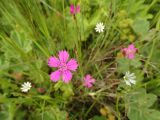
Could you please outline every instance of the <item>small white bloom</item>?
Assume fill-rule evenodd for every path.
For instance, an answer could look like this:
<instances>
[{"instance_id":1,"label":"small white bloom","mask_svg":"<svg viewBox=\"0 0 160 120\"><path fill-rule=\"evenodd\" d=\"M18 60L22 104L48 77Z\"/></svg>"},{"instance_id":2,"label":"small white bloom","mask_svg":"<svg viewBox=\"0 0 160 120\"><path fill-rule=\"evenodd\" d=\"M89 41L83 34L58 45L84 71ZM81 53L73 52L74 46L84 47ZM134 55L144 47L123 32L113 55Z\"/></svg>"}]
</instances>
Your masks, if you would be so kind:
<instances>
[{"instance_id":1,"label":"small white bloom","mask_svg":"<svg viewBox=\"0 0 160 120\"><path fill-rule=\"evenodd\" d=\"M25 82L23 83L21 88L22 92L28 92L30 89L32 87L30 82Z\"/></svg>"},{"instance_id":2,"label":"small white bloom","mask_svg":"<svg viewBox=\"0 0 160 120\"><path fill-rule=\"evenodd\" d=\"M105 27L103 23L99 22L101 23L97 23L95 28L96 32L100 32L99 33L103 32Z\"/></svg>"},{"instance_id":3,"label":"small white bloom","mask_svg":"<svg viewBox=\"0 0 160 120\"><path fill-rule=\"evenodd\" d=\"M130 73L129 71L125 73L124 79L127 85L131 86L132 84L136 84L136 79L135 81L136 77L134 73Z\"/></svg>"}]
</instances>

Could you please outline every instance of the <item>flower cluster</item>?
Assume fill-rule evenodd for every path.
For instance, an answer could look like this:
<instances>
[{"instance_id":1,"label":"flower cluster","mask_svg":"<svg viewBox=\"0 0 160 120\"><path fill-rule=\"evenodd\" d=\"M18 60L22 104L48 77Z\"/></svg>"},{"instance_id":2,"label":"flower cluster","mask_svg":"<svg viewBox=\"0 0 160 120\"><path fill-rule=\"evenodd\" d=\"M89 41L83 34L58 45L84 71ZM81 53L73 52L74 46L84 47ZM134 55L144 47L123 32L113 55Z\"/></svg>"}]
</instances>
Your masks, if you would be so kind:
<instances>
[{"instance_id":1,"label":"flower cluster","mask_svg":"<svg viewBox=\"0 0 160 120\"><path fill-rule=\"evenodd\" d=\"M78 64L76 60L72 58L69 61L69 53L67 51L63 50L58 52L58 57L54 56L51 56L48 60L48 66L51 67L56 68L58 69L53 72L51 72L50 77L50 79L54 82L58 82L56 81L62 80L66 83L69 83L67 82L71 81L73 74L72 72L76 71L78 67ZM124 48L121 50L124 56L129 59L134 59L135 57L135 55L138 50L139 49L135 48L134 44L130 44L127 48ZM89 74L87 74L83 79L83 85L88 88L91 88L95 82L95 79ZM136 83L135 78L136 78L134 74L135 73L131 73L131 75L129 71L125 73L124 79L127 85L135 84ZM73 16L74 15L80 12L80 7L79 5L75 6L74 5L70 5L70 12ZM105 26L102 22L98 23L97 22L95 29L96 32L100 33L104 32Z\"/></svg>"},{"instance_id":2,"label":"flower cluster","mask_svg":"<svg viewBox=\"0 0 160 120\"><path fill-rule=\"evenodd\" d=\"M58 69L50 74L50 79L54 82L56 82L61 79L66 83L67 83L72 79L72 75L71 71L76 71L76 70L78 66L78 64L76 60L74 59L73 58L68 61L69 57L69 55L67 51L64 50L60 51L59 50L58 58L54 56L51 56L48 60L48 66L53 67ZM87 74L84 78L84 82L83 84L84 86L89 88L93 86L92 85L95 81L95 80L91 75Z\"/></svg>"},{"instance_id":3,"label":"flower cluster","mask_svg":"<svg viewBox=\"0 0 160 120\"><path fill-rule=\"evenodd\" d=\"M54 82L56 82L63 79L64 83L69 83L67 82L71 81L73 74L72 72L76 71L78 67L78 64L76 60L72 58L69 61L69 54L67 51L63 50L58 52L58 57L54 56L51 56L48 60L48 66L51 67L56 68L58 69L53 72L51 72L50 77L50 79ZM130 44L127 48L123 48L121 51L126 58L130 59L134 59L136 54L138 50L139 49L135 48L134 44ZM136 77L134 73L130 73L129 71L125 73L124 79L127 85L131 86L132 84L136 84L136 80L135 82ZM87 74L83 79L83 86L88 87L86 88L91 88L95 82L96 80L89 74ZM72 5L74 4L70 5L70 14L74 15L79 13L80 11L80 5L74 6L76 5ZM105 26L102 22L100 22L96 24L95 31L99 33L100 33L104 32ZM22 92L28 92L31 88L32 87L30 82L24 82L21 88Z\"/></svg>"}]
</instances>

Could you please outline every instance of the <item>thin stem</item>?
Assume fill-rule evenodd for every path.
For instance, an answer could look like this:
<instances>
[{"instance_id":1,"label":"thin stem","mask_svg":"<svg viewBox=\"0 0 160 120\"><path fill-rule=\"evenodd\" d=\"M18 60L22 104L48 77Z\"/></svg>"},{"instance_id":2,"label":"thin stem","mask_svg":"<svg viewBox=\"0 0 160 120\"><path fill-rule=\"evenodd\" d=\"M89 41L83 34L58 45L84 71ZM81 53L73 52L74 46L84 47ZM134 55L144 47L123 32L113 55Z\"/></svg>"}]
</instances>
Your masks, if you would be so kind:
<instances>
[{"instance_id":1,"label":"thin stem","mask_svg":"<svg viewBox=\"0 0 160 120\"><path fill-rule=\"evenodd\" d=\"M116 109L118 116L118 120L122 120L120 118L120 114L118 106L119 102L119 96L117 94L116 105Z\"/></svg>"},{"instance_id":2,"label":"thin stem","mask_svg":"<svg viewBox=\"0 0 160 120\"><path fill-rule=\"evenodd\" d=\"M89 108L84 116L86 117L89 113L96 103L96 101L93 102L93 103Z\"/></svg>"}]
</instances>

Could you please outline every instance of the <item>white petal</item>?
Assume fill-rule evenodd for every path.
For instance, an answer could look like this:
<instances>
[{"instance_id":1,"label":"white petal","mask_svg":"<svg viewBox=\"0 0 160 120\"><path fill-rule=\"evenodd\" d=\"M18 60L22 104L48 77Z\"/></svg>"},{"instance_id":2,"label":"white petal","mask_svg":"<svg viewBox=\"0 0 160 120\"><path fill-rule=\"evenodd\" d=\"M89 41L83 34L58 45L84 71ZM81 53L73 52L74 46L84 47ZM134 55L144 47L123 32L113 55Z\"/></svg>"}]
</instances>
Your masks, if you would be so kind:
<instances>
[{"instance_id":1,"label":"white petal","mask_svg":"<svg viewBox=\"0 0 160 120\"><path fill-rule=\"evenodd\" d=\"M21 85L23 86L20 88L22 92L28 92L29 91L31 87L31 83L29 82L25 82Z\"/></svg>"},{"instance_id":2,"label":"white petal","mask_svg":"<svg viewBox=\"0 0 160 120\"><path fill-rule=\"evenodd\" d=\"M123 77L127 85L131 86L131 84L136 84L136 79L135 81L136 77L134 73L130 73L128 70L125 74L125 76Z\"/></svg>"},{"instance_id":3,"label":"white petal","mask_svg":"<svg viewBox=\"0 0 160 120\"><path fill-rule=\"evenodd\" d=\"M136 84L136 81L134 80L130 80L130 83L135 84Z\"/></svg>"},{"instance_id":4,"label":"white petal","mask_svg":"<svg viewBox=\"0 0 160 120\"><path fill-rule=\"evenodd\" d=\"M104 27L103 23L97 23L95 28L96 32L100 32L98 33L103 32L105 25Z\"/></svg>"},{"instance_id":5,"label":"white petal","mask_svg":"<svg viewBox=\"0 0 160 120\"><path fill-rule=\"evenodd\" d=\"M131 86L131 83L129 81L125 81L127 85Z\"/></svg>"}]
</instances>

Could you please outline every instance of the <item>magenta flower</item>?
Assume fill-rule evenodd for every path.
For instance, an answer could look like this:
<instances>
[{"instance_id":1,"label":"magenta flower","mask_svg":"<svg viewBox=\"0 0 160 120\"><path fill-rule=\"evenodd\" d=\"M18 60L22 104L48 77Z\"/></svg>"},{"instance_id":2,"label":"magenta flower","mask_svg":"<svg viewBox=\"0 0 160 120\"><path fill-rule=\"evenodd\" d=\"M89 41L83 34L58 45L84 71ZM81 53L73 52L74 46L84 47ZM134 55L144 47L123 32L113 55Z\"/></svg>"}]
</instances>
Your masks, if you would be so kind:
<instances>
[{"instance_id":1,"label":"magenta flower","mask_svg":"<svg viewBox=\"0 0 160 120\"><path fill-rule=\"evenodd\" d=\"M84 78L84 84L83 85L89 88L91 88L92 87L94 82L95 82L95 79L89 74L87 74Z\"/></svg>"},{"instance_id":2,"label":"magenta flower","mask_svg":"<svg viewBox=\"0 0 160 120\"><path fill-rule=\"evenodd\" d=\"M80 6L78 5L79 6L70 5L70 12L73 16L74 15L80 12Z\"/></svg>"},{"instance_id":3,"label":"magenta flower","mask_svg":"<svg viewBox=\"0 0 160 120\"><path fill-rule=\"evenodd\" d=\"M48 61L48 65L51 67L54 67L59 69L55 71L50 74L50 78L53 82L57 82L62 76L62 80L66 83L67 83L72 79L72 75L71 71L76 71L76 70L78 66L77 61L74 59L72 59L68 61L69 55L67 51L63 50L61 51L59 51L58 58L54 56L51 56Z\"/></svg>"},{"instance_id":4,"label":"magenta flower","mask_svg":"<svg viewBox=\"0 0 160 120\"><path fill-rule=\"evenodd\" d=\"M127 58L130 59L134 59L135 55L138 50L139 49L135 48L134 44L131 44L127 47L129 48L123 48L122 51Z\"/></svg>"}]
</instances>

